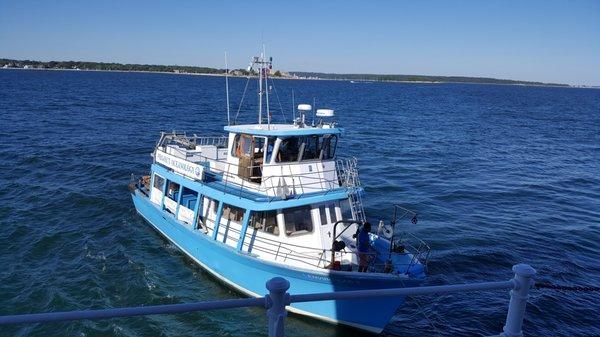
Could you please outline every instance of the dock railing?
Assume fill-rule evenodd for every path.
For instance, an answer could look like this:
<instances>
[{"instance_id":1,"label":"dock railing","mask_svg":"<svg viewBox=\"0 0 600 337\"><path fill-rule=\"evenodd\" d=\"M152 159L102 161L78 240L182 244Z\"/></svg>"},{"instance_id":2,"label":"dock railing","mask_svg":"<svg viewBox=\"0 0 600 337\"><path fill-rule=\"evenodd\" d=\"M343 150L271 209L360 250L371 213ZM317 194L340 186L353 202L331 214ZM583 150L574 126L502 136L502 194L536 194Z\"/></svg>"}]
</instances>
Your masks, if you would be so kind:
<instances>
[{"instance_id":1,"label":"dock railing","mask_svg":"<svg viewBox=\"0 0 600 337\"><path fill-rule=\"evenodd\" d=\"M290 286L289 281L280 277L276 277L266 282L266 287L269 293L263 297L164 305L63 312L55 312L31 314L0 316L0 325L45 323L89 319L101 319L147 315L170 314L247 307L264 307L267 311L269 337L283 337L285 320L287 313L285 307L293 303L333 300L337 301L364 298L426 295L510 289L510 298L508 310L503 332L495 337L523 337L522 328L529 292L534 282L535 271L531 266L524 264L513 265L514 278L506 281L487 282L462 284L385 289L347 291L322 293L290 295L287 291Z\"/></svg>"}]
</instances>

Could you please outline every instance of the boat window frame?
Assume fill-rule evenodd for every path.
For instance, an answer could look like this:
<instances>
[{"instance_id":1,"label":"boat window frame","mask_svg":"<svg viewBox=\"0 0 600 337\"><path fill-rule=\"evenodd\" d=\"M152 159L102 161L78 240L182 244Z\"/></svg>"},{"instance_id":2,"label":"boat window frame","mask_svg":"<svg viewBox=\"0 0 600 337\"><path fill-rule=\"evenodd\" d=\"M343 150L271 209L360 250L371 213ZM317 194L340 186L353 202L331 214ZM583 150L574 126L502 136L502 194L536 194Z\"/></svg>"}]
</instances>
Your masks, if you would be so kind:
<instances>
[{"instance_id":1,"label":"boat window frame","mask_svg":"<svg viewBox=\"0 0 600 337\"><path fill-rule=\"evenodd\" d=\"M167 179L166 190L167 191L163 192L165 197L177 203L178 203L181 196L179 194L182 185L172 180ZM169 195L169 190L172 185L176 185L178 187L173 189L173 196Z\"/></svg>"},{"instance_id":2,"label":"boat window frame","mask_svg":"<svg viewBox=\"0 0 600 337\"><path fill-rule=\"evenodd\" d=\"M281 230L279 226L278 215L279 212L276 210L269 210L267 211L254 211L252 212L252 216L250 222L250 226L257 231L276 237L279 237L281 234ZM267 213L273 213L273 217L275 224L274 229L276 229L277 233L266 231L264 227L257 227L257 223L256 218L259 214L265 214ZM268 218L263 216L262 219L266 219ZM262 225L264 226L264 224L260 224Z\"/></svg>"},{"instance_id":3,"label":"boat window frame","mask_svg":"<svg viewBox=\"0 0 600 337\"><path fill-rule=\"evenodd\" d=\"M335 155L337 147L338 141L338 136L335 134L325 134L321 142L321 146L320 150L319 159L324 160L331 160L335 159ZM327 144L327 154L329 155L325 156L324 150L325 144ZM333 142L333 147L332 144L332 140Z\"/></svg>"},{"instance_id":4,"label":"boat window frame","mask_svg":"<svg viewBox=\"0 0 600 337\"><path fill-rule=\"evenodd\" d=\"M195 208L197 204L200 200L199 201L200 194L199 192L184 185L182 185L183 187L182 194L180 197L182 204L181 202L180 207L184 207L192 211L194 211ZM186 206L187 205L183 205L183 196L185 196L188 191L195 195L196 201L192 206L191 208Z\"/></svg>"},{"instance_id":5,"label":"boat window frame","mask_svg":"<svg viewBox=\"0 0 600 337\"><path fill-rule=\"evenodd\" d=\"M321 135L315 134L310 134L302 136L278 137L281 141L278 146L273 162L277 164L305 163L312 162L317 162L327 160L334 160L337 148L338 140L338 136L335 134L325 134ZM290 154L282 152L284 144L292 139L295 139L297 151ZM306 151L310 148L310 144L316 145L316 153L310 158L305 158L306 153L312 153L312 151ZM282 156L286 156L287 160L281 160Z\"/></svg>"},{"instance_id":6,"label":"boat window frame","mask_svg":"<svg viewBox=\"0 0 600 337\"><path fill-rule=\"evenodd\" d=\"M298 160L302 162L321 159L322 145L322 139L325 138L320 135L308 135L301 138L304 145L302 148L302 157ZM313 156L310 158L306 158L307 154L311 154ZM314 153L310 148L314 146Z\"/></svg>"},{"instance_id":7,"label":"boat window frame","mask_svg":"<svg viewBox=\"0 0 600 337\"><path fill-rule=\"evenodd\" d=\"M291 237L305 235L312 235L315 231L315 227L314 220L312 214L312 210L315 208L311 205L303 205L301 206L293 207L280 210L283 216L283 226L284 232L286 237ZM310 230L303 229L301 230L296 230L292 232L288 233L287 226L289 222L286 217L290 210L300 209L304 209L303 208L307 210L308 216L310 223ZM296 228L296 224L294 224L294 228Z\"/></svg>"},{"instance_id":8,"label":"boat window frame","mask_svg":"<svg viewBox=\"0 0 600 337\"><path fill-rule=\"evenodd\" d=\"M325 202L321 203L316 207L319 211L319 217L321 224L321 226L333 224L338 221L338 217L336 212L337 204L335 201ZM322 220L325 219L325 221Z\"/></svg>"},{"instance_id":9,"label":"boat window frame","mask_svg":"<svg viewBox=\"0 0 600 337\"><path fill-rule=\"evenodd\" d=\"M206 196L202 196L203 200L202 201L202 207L199 207L196 216L198 220L203 226L207 226L208 221L212 222L214 226L219 201L210 197ZM206 206L206 212L204 209Z\"/></svg>"},{"instance_id":10,"label":"boat window frame","mask_svg":"<svg viewBox=\"0 0 600 337\"><path fill-rule=\"evenodd\" d=\"M339 203L340 213L342 217L342 219L346 220L350 219L354 219L352 212L352 207L351 209L350 201L346 199L347 200L340 200Z\"/></svg>"},{"instance_id":11,"label":"boat window frame","mask_svg":"<svg viewBox=\"0 0 600 337\"><path fill-rule=\"evenodd\" d=\"M241 224L243 220L244 213L246 212L246 209L233 205L225 203L224 203L221 217L224 219ZM236 212L235 214L235 218L233 219L230 217L232 208L233 209L242 211L240 212ZM239 217L239 219L236 218Z\"/></svg>"},{"instance_id":12,"label":"boat window frame","mask_svg":"<svg viewBox=\"0 0 600 337\"><path fill-rule=\"evenodd\" d=\"M157 189L161 192L164 193L163 188L166 178L154 172L154 176L153 181L154 179L153 186L153 187ZM158 180L162 180L161 181L159 185L160 186L156 186ZM157 179L158 178L160 179Z\"/></svg>"}]
</instances>

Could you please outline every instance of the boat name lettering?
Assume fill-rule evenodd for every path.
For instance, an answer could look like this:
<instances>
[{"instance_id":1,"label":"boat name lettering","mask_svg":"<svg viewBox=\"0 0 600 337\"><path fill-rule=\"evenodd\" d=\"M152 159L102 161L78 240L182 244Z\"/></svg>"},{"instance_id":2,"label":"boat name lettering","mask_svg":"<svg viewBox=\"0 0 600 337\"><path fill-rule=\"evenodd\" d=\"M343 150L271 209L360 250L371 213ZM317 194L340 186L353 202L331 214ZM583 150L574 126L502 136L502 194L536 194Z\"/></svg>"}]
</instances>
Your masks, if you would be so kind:
<instances>
[{"instance_id":1,"label":"boat name lettering","mask_svg":"<svg viewBox=\"0 0 600 337\"><path fill-rule=\"evenodd\" d=\"M171 168L175 171L183 174L190 177L195 178L202 178L203 168L199 165L187 162L169 154L163 152L157 151L156 158L157 162Z\"/></svg>"}]
</instances>

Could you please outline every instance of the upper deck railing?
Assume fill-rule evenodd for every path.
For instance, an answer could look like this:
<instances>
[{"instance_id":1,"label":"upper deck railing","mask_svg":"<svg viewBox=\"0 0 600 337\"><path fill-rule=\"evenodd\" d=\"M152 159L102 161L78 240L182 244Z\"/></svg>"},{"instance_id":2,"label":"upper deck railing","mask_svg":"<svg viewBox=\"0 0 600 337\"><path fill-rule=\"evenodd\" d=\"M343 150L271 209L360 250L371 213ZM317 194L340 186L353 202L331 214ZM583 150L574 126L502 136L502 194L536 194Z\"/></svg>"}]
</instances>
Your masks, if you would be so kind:
<instances>
[{"instance_id":1,"label":"upper deck railing","mask_svg":"<svg viewBox=\"0 0 600 337\"><path fill-rule=\"evenodd\" d=\"M240 165L228 162L227 159L211 158L196 151L196 146L213 145L219 148L227 148L228 141L226 137L209 137L189 136L184 133L162 133L156 148L158 150L165 151L167 145L175 145L179 147L171 147L169 151L178 153L179 158L205 167L205 173L211 181L217 181L223 184L222 188L233 195L251 197L252 192L268 199L298 197L306 194L320 192L327 193L336 189L343 188L354 192L359 186L357 162L356 158L336 159L334 168L317 170L310 173L300 174L292 172L292 166L299 163L293 162L280 164L283 173L264 176L264 165L251 165L242 167L251 171L258 170L261 176L256 178L254 182L239 176Z\"/></svg>"},{"instance_id":2,"label":"upper deck railing","mask_svg":"<svg viewBox=\"0 0 600 337\"><path fill-rule=\"evenodd\" d=\"M195 134L189 135L184 132L176 132L174 131L170 133L165 132L161 132L161 137L157 143L156 147L161 147L170 144L177 144L182 145L191 150L195 149L196 146L213 145L219 147L227 147L228 143L228 137L224 135L216 136L199 136Z\"/></svg>"}]
</instances>

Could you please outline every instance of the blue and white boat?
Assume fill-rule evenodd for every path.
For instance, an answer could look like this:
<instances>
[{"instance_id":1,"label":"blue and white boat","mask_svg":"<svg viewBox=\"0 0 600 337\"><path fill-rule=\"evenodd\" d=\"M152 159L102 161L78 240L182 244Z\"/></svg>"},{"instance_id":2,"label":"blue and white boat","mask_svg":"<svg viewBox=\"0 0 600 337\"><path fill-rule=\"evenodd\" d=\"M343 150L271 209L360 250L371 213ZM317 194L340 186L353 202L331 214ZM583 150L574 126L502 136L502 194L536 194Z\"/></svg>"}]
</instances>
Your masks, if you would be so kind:
<instances>
[{"instance_id":1,"label":"blue and white boat","mask_svg":"<svg viewBox=\"0 0 600 337\"><path fill-rule=\"evenodd\" d=\"M398 219L404 217L416 223L416 214L394 205L394 217L386 222L382 221L369 233L370 247L367 271L359 272L359 260L355 235L365 221L361 198L363 193L359 178L356 158L341 159L335 151L342 131L335 122L325 121L334 117L333 109L318 109L314 115L321 120L307 124L305 115L314 108L306 103L298 105L298 117L290 124L273 124L271 120L268 104L268 74L272 63L262 55L253 59L252 66L259 66L259 118L257 124L224 126L225 135L214 137L189 136L184 133L162 133L154 151L150 174L130 184L133 202L138 213L159 232L193 260L219 280L248 296L262 296L265 292L265 281L280 275L290 281L290 292L294 294L417 286L424 280L429 247L422 241L400 230ZM342 324L377 333L381 332L405 298L387 298L299 303L288 306L288 311L336 324ZM263 94L266 99L266 123L263 123Z\"/></svg>"}]
</instances>

